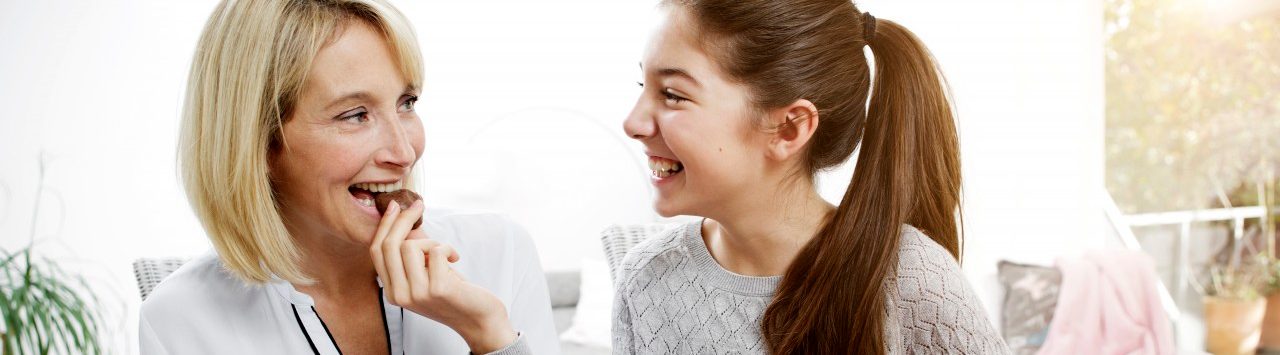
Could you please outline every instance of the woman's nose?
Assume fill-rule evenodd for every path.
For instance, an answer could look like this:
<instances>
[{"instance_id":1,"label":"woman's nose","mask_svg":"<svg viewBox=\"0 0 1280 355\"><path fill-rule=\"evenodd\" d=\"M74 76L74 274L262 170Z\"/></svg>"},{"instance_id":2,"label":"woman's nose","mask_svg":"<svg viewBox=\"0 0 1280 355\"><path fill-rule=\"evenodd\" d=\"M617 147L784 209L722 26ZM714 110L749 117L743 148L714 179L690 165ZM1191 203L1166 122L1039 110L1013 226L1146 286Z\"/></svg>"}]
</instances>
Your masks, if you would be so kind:
<instances>
[{"instance_id":1,"label":"woman's nose","mask_svg":"<svg viewBox=\"0 0 1280 355\"><path fill-rule=\"evenodd\" d=\"M417 154L410 140L410 138L403 124L397 119L389 120L387 124L382 125L383 130L382 135L382 146L375 156L376 162L380 165L388 165L400 168L409 168L416 159Z\"/></svg>"},{"instance_id":2,"label":"woman's nose","mask_svg":"<svg viewBox=\"0 0 1280 355\"><path fill-rule=\"evenodd\" d=\"M650 111L645 104L642 97L637 102L623 123L625 133L630 137L634 139L641 140L651 137L656 133L657 128L653 119Z\"/></svg>"}]
</instances>

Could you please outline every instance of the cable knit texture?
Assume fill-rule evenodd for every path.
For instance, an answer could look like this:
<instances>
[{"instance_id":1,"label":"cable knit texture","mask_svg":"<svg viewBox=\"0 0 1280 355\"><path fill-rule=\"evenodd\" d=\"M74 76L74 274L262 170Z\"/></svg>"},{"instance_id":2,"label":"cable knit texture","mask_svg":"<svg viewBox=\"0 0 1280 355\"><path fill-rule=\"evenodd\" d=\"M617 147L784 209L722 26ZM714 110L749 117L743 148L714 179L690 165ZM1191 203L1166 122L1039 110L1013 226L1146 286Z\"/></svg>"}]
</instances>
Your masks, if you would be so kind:
<instances>
[{"instance_id":1,"label":"cable knit texture","mask_svg":"<svg viewBox=\"0 0 1280 355\"><path fill-rule=\"evenodd\" d=\"M701 221L674 226L647 238L618 258L614 254L622 254L610 248L618 244L606 230L604 240L618 291L614 306L613 349L615 354L756 354L767 352L767 347L760 335L759 324L763 312L771 300L780 277L753 277L734 274L720 267L707 250L701 234ZM884 328L887 353L970 354L1005 354L1009 351L992 325L957 263L945 249L913 227L903 226L896 275L888 284Z\"/></svg>"}]
</instances>

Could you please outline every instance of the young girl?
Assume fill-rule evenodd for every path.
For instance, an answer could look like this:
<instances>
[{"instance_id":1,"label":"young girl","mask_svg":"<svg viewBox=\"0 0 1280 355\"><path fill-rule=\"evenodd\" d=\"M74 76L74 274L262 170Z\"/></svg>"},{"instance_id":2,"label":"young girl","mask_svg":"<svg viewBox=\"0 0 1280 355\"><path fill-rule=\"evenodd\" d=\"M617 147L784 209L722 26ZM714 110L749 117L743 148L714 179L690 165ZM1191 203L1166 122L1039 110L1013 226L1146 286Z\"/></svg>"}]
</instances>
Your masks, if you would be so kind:
<instances>
[{"instance_id":1,"label":"young girl","mask_svg":"<svg viewBox=\"0 0 1280 355\"><path fill-rule=\"evenodd\" d=\"M643 92L624 125L627 134L645 144L657 192L655 207L661 216L692 215L706 218L655 235L626 253L618 273L613 345L616 353L771 353L775 354L1008 353L958 267L961 244L957 218L960 184L958 145L953 116L940 74L926 48L905 27L861 12L847 0L666 0L663 5L668 14L642 60ZM814 174L848 160L859 146L855 174L839 206L832 206L817 195ZM874 77L863 48L874 54Z\"/></svg>"}]
</instances>

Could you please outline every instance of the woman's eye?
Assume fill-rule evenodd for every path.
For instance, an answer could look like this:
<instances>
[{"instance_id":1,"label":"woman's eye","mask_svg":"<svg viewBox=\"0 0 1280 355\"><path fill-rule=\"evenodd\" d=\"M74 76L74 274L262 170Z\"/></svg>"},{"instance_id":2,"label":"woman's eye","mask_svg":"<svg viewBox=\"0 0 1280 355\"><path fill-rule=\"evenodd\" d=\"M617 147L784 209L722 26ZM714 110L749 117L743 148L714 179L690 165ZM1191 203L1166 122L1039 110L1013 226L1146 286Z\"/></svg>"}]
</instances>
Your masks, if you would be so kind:
<instances>
[{"instance_id":1,"label":"woman's eye","mask_svg":"<svg viewBox=\"0 0 1280 355\"><path fill-rule=\"evenodd\" d=\"M338 120L350 122L355 123L363 123L369 120L367 111L362 110L353 111L338 117Z\"/></svg>"},{"instance_id":2,"label":"woman's eye","mask_svg":"<svg viewBox=\"0 0 1280 355\"><path fill-rule=\"evenodd\" d=\"M413 111L417 101L419 97L415 96L410 96L404 100L401 104L399 108L399 112L409 112Z\"/></svg>"}]
</instances>

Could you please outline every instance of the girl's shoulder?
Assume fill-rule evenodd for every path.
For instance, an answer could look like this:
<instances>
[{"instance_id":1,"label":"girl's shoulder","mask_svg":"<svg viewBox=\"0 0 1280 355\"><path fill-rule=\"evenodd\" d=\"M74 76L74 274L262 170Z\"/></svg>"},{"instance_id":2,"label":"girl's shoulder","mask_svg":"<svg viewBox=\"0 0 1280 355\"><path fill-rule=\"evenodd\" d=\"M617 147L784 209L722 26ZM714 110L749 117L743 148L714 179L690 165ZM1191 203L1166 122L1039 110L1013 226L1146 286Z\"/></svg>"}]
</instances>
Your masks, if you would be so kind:
<instances>
[{"instance_id":1,"label":"girl's shoulder","mask_svg":"<svg viewBox=\"0 0 1280 355\"><path fill-rule=\"evenodd\" d=\"M659 256L671 253L687 253L683 240L688 237L692 230L700 227L701 222L688 222L684 223L614 226L610 227L604 231L602 238L611 273L616 281L625 280L636 271L648 267L651 262Z\"/></svg>"},{"instance_id":2,"label":"girl's shoulder","mask_svg":"<svg viewBox=\"0 0 1280 355\"><path fill-rule=\"evenodd\" d=\"M898 269L899 274L906 272L908 276L918 273L931 272L960 273L960 266L954 257L946 249L920 230L913 226L904 224L900 233Z\"/></svg>"},{"instance_id":3,"label":"girl's shoulder","mask_svg":"<svg viewBox=\"0 0 1280 355\"><path fill-rule=\"evenodd\" d=\"M915 303L946 304L958 302L976 304L977 302L958 262L946 249L914 226L904 225L900 235L897 265L894 274L894 288L890 291L896 291L893 298L898 301L897 308L908 307Z\"/></svg>"},{"instance_id":4,"label":"girl's shoulder","mask_svg":"<svg viewBox=\"0 0 1280 355\"><path fill-rule=\"evenodd\" d=\"M955 258L943 247L917 228L905 224L902 229L897 268L892 282L887 285L890 322L898 325L898 338L890 341L915 351L954 353L979 353L1000 354L1009 353L989 320L981 302Z\"/></svg>"}]
</instances>

